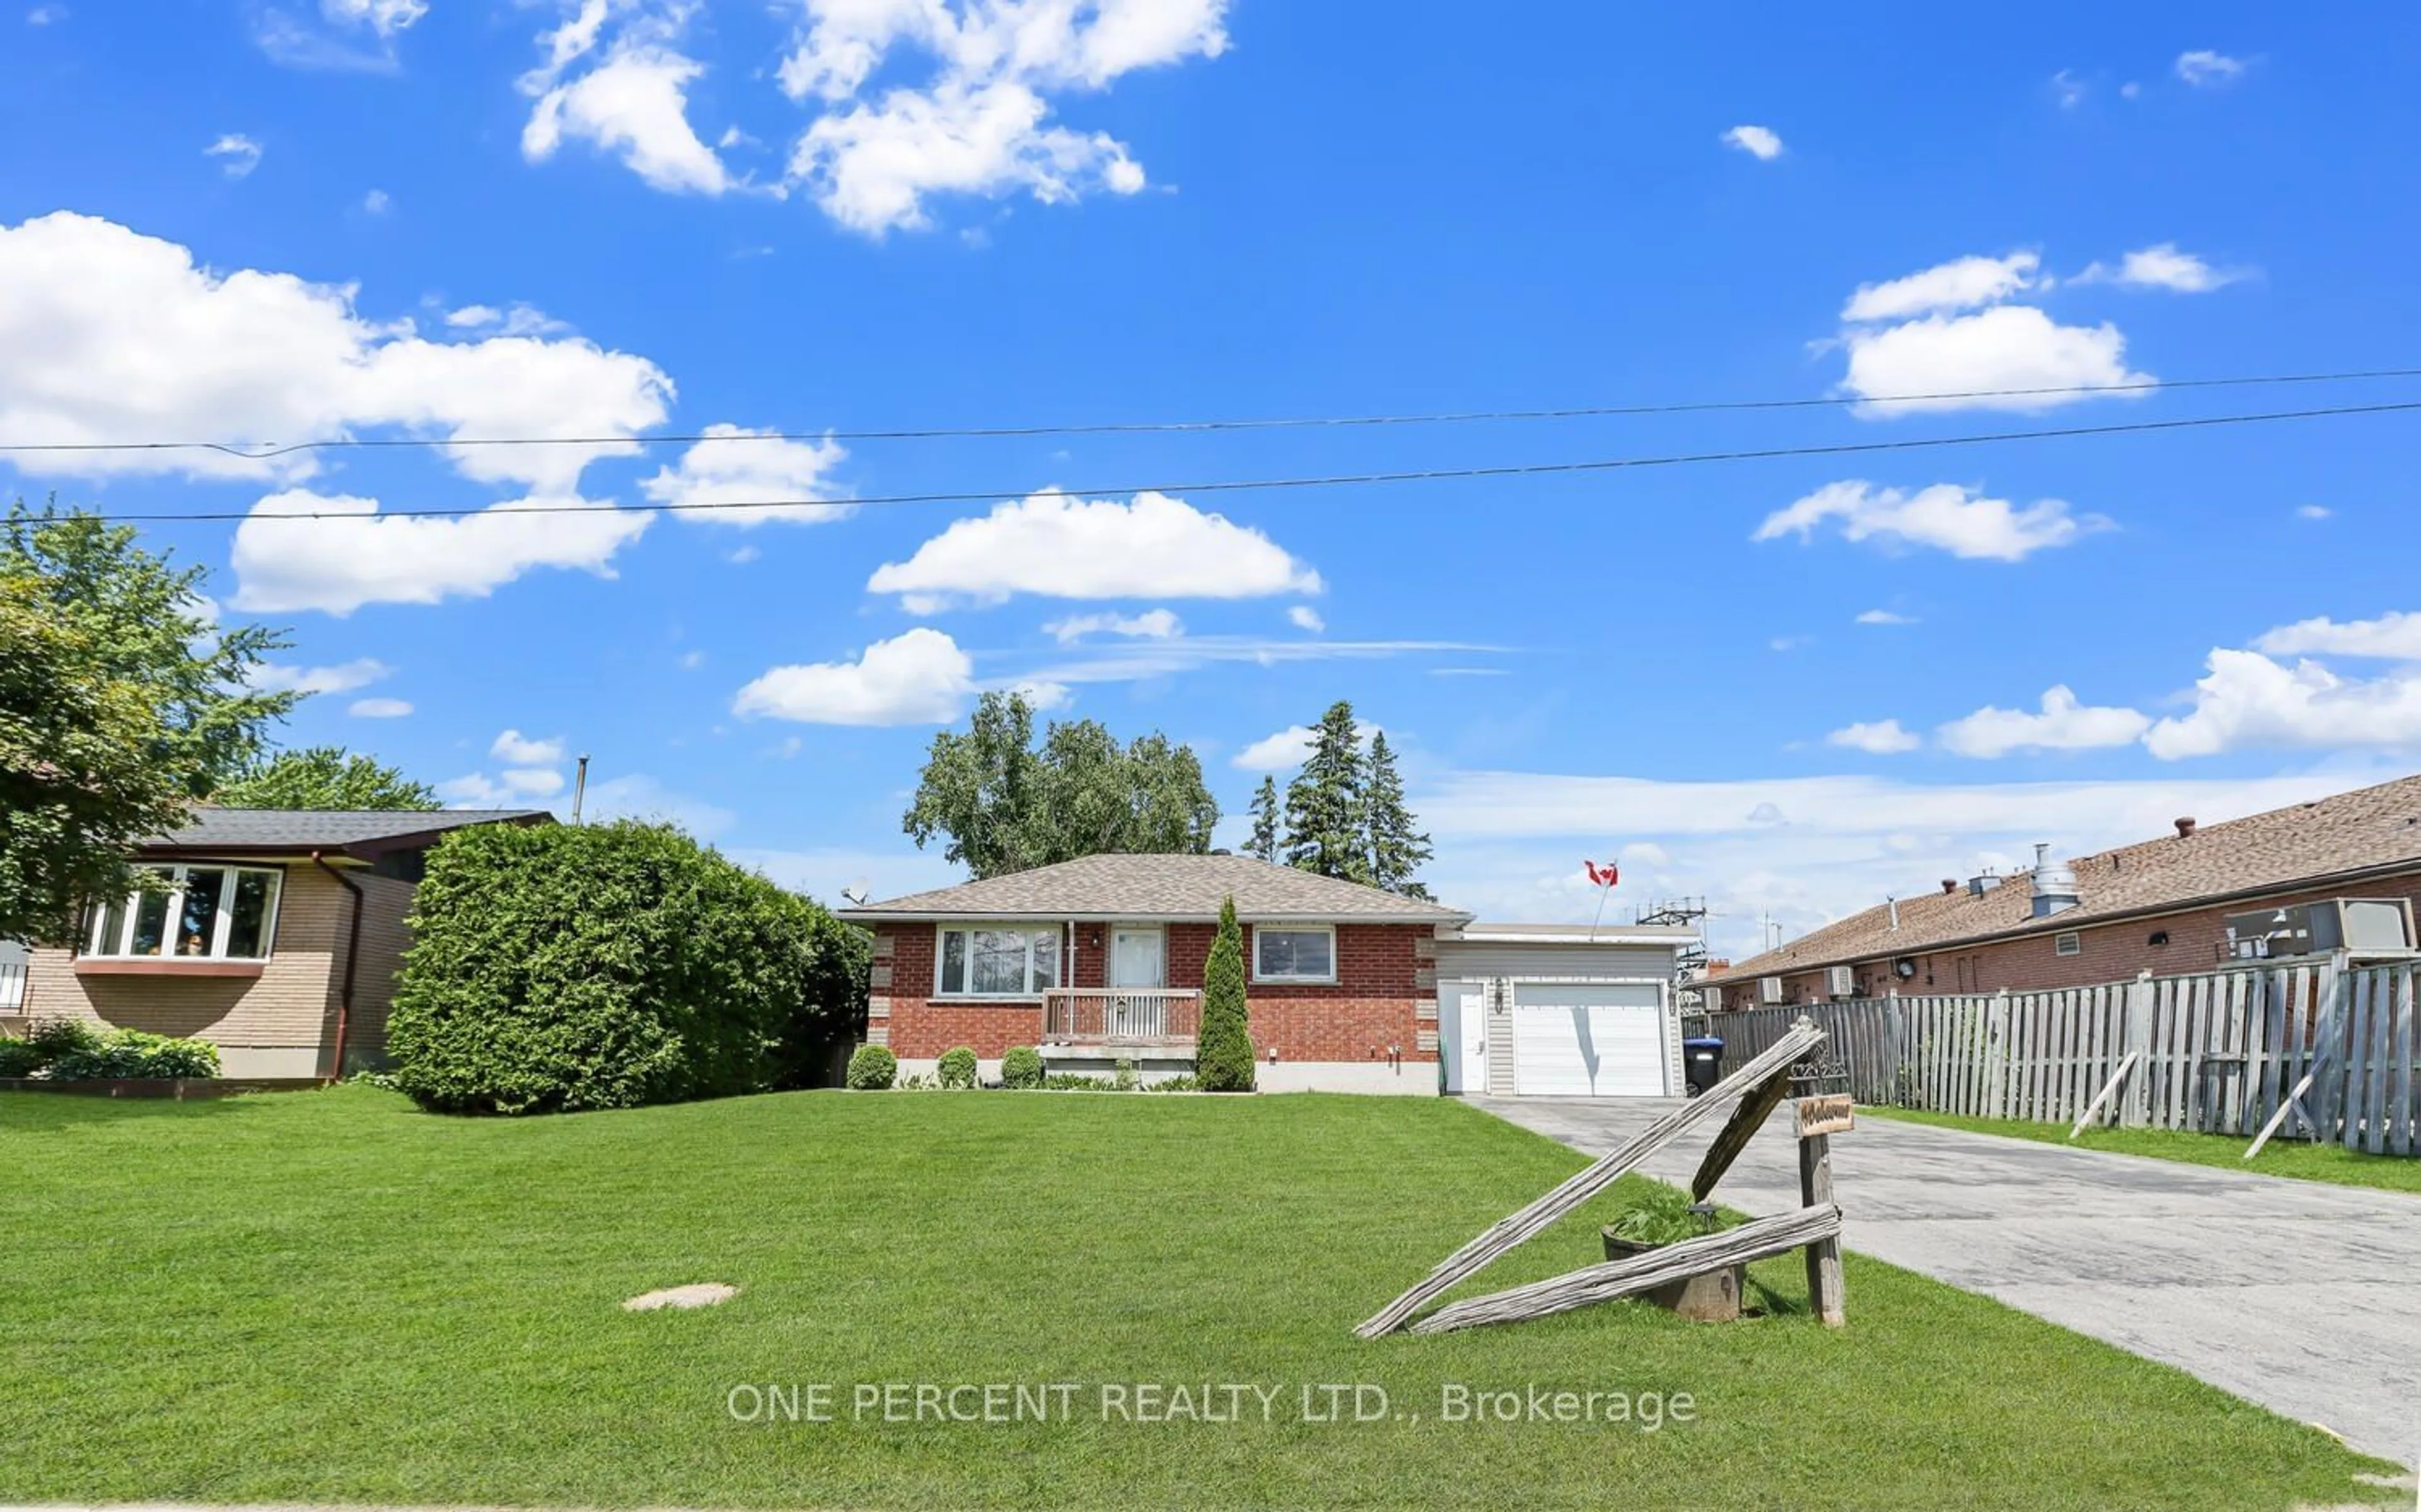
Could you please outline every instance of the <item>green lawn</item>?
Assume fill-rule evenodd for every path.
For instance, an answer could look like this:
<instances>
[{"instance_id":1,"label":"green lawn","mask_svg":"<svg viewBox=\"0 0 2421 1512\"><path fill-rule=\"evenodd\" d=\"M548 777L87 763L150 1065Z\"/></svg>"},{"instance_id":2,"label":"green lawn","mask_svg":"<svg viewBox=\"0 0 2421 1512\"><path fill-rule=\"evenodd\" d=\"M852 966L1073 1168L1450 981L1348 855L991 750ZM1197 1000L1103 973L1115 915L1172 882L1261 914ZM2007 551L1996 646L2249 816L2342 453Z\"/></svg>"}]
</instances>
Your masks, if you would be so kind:
<instances>
[{"instance_id":1,"label":"green lawn","mask_svg":"<svg viewBox=\"0 0 2421 1512\"><path fill-rule=\"evenodd\" d=\"M0 1501L179 1499L635 1506L1284 1505L1895 1508L2241 1508L2381 1499L2353 1473L2385 1467L2186 1377L1966 1294L1852 1255L1846 1332L1811 1322L1795 1257L1758 1268L1783 1315L1740 1325L1689 1325L1633 1302L1441 1338L1357 1342L1351 1327L1457 1244L1577 1167L1571 1152L1454 1102L1389 1099L804 1094L530 1121L442 1120L366 1086L183 1105L1 1094ZM851 1422L854 1384L1075 1382L1074 1420L1005 1425ZM1662 1426L1441 1422L1445 1386L1693 1395L1696 1420ZM1104 1384L1280 1386L1271 1423L1100 1422ZM726 1410L734 1385L836 1383L838 1423L740 1423ZM1583 1214L1482 1277L1496 1286L1599 1258ZM1304 1422L1304 1383L1367 1383L1388 1394L1382 1422ZM702 1313L625 1314L625 1296L705 1279L739 1284L738 1299Z\"/></svg>"},{"instance_id":2,"label":"green lawn","mask_svg":"<svg viewBox=\"0 0 2421 1512\"><path fill-rule=\"evenodd\" d=\"M2251 1162L2242 1159L2252 1138L2160 1130L2095 1128L2083 1130L2072 1144L2079 1147L2294 1178L2421 1193L2421 1159L2353 1152L2336 1145L2317 1145L2273 1138ZM1859 1113L2038 1142L2067 1145L2070 1125L1974 1117L1861 1104Z\"/></svg>"}]
</instances>

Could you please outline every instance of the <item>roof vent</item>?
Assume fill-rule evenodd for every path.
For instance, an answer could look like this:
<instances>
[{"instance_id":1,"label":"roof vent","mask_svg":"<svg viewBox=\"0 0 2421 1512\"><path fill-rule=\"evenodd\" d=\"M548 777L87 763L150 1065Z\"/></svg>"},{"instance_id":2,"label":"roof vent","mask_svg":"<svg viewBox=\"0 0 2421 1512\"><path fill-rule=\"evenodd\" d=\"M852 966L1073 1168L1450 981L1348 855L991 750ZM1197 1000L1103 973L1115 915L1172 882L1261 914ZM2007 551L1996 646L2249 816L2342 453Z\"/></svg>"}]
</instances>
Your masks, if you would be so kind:
<instances>
[{"instance_id":1,"label":"roof vent","mask_svg":"<svg viewBox=\"0 0 2421 1512\"><path fill-rule=\"evenodd\" d=\"M2178 837L2181 839L2191 838L2195 834L2196 828L2196 820L2193 816L2177 818L2174 822Z\"/></svg>"},{"instance_id":2,"label":"roof vent","mask_svg":"<svg viewBox=\"0 0 2421 1512\"><path fill-rule=\"evenodd\" d=\"M2003 879L1993 872L1989 870L1970 879L1967 885L1970 895L1976 897L1982 897L1991 890L2000 885Z\"/></svg>"},{"instance_id":3,"label":"roof vent","mask_svg":"<svg viewBox=\"0 0 2421 1512\"><path fill-rule=\"evenodd\" d=\"M1946 896L1955 894L1958 890L1959 884L1956 879L1946 878L1941 881L1942 893Z\"/></svg>"},{"instance_id":4,"label":"roof vent","mask_svg":"<svg viewBox=\"0 0 2421 1512\"><path fill-rule=\"evenodd\" d=\"M2077 881L2071 869L2066 864L2051 860L2047 842L2036 845L2036 862L2031 880L2032 916L2039 918L2078 907L2081 902Z\"/></svg>"}]
</instances>

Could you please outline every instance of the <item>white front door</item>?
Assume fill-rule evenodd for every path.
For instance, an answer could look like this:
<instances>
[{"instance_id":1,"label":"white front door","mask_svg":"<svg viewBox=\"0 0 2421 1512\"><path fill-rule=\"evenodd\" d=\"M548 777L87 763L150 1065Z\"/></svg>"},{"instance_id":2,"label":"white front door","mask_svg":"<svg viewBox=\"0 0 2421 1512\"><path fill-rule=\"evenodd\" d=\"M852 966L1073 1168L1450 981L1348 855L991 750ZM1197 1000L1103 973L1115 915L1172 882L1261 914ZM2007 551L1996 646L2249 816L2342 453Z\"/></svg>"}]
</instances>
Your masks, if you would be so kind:
<instances>
[{"instance_id":1,"label":"white front door","mask_svg":"<svg viewBox=\"0 0 2421 1512\"><path fill-rule=\"evenodd\" d=\"M1647 983L1524 984L1515 984L1514 1021L1516 1092L1527 1096L1667 1096L1663 1068L1664 1022L1660 987Z\"/></svg>"},{"instance_id":2,"label":"white front door","mask_svg":"<svg viewBox=\"0 0 2421 1512\"><path fill-rule=\"evenodd\" d=\"M1113 930L1108 983L1111 988L1162 988L1165 986L1164 934L1158 928L1121 928Z\"/></svg>"},{"instance_id":3,"label":"white front door","mask_svg":"<svg viewBox=\"0 0 2421 1512\"><path fill-rule=\"evenodd\" d=\"M1438 983L1440 1056L1444 1068L1444 1090L1448 1093L1473 1093L1486 1091L1486 993L1483 982L1448 980Z\"/></svg>"}]
</instances>

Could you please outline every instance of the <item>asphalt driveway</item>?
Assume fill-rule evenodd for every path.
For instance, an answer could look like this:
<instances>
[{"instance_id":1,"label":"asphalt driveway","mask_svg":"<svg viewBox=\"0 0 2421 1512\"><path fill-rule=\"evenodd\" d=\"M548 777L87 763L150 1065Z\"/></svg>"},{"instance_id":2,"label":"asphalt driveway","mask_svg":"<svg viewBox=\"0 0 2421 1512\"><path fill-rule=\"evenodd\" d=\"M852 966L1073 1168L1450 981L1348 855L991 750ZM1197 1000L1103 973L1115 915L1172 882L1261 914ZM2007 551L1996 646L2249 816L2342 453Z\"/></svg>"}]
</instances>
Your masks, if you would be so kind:
<instances>
[{"instance_id":1,"label":"asphalt driveway","mask_svg":"<svg viewBox=\"0 0 2421 1512\"><path fill-rule=\"evenodd\" d=\"M1835 1195L1845 1212L1847 1247L1981 1294L2190 1373L2285 1415L2331 1429L2359 1449L2413 1467L2421 1452L2421 1196L2273 1177L1867 1117L1833 1142ZM1633 1134L1675 1105L1663 1100L1476 1098L1475 1105L1596 1156ZM1716 1195L1728 1206L1760 1215L1798 1207L1797 1174L1787 1103L1734 1167ZM1648 1173L1685 1185L1722 1120L1710 1120L1648 1161Z\"/></svg>"}]
</instances>

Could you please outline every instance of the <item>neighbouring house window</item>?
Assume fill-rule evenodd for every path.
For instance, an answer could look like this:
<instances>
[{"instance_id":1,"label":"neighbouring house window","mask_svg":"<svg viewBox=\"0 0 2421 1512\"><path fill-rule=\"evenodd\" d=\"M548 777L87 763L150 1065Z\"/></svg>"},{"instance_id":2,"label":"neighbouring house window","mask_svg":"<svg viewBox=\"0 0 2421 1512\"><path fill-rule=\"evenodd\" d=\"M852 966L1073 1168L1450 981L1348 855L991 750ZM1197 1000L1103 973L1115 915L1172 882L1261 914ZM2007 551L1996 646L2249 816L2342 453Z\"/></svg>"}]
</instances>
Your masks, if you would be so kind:
<instances>
[{"instance_id":1,"label":"neighbouring house window","mask_svg":"<svg viewBox=\"0 0 2421 1512\"><path fill-rule=\"evenodd\" d=\"M1332 927L1286 928L1257 927L1254 931L1254 974L1257 980L1280 982L1287 981L1330 982L1335 979L1335 934Z\"/></svg>"},{"instance_id":2,"label":"neighbouring house window","mask_svg":"<svg viewBox=\"0 0 2421 1512\"><path fill-rule=\"evenodd\" d=\"M264 959L271 952L281 873L258 868L195 865L141 867L162 886L91 905L87 910L81 943L85 956L125 959Z\"/></svg>"},{"instance_id":3,"label":"neighbouring house window","mask_svg":"<svg viewBox=\"0 0 2421 1512\"><path fill-rule=\"evenodd\" d=\"M1042 992L1057 985L1060 934L1056 927L1018 926L974 928L945 928L941 931L938 995L1029 996Z\"/></svg>"},{"instance_id":4,"label":"neighbouring house window","mask_svg":"<svg viewBox=\"0 0 2421 1512\"><path fill-rule=\"evenodd\" d=\"M2054 948L2056 956L2070 957L2081 955L2082 951L2081 934L2076 931L2066 931L2054 935Z\"/></svg>"}]
</instances>

